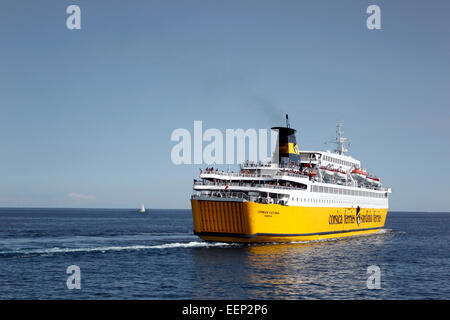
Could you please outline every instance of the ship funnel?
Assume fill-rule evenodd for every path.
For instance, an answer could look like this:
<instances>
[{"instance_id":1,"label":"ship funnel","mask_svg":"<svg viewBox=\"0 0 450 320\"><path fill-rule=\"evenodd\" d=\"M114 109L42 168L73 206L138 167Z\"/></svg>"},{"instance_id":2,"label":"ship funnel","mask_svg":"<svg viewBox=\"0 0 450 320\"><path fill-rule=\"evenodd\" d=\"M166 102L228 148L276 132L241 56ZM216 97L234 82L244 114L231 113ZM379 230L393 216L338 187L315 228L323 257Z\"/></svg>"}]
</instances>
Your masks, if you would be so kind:
<instances>
[{"instance_id":1,"label":"ship funnel","mask_svg":"<svg viewBox=\"0 0 450 320\"><path fill-rule=\"evenodd\" d=\"M296 130L291 128L289 122L288 116L286 113L286 127L274 127L270 129L278 131L278 135L277 148L276 152L279 158L279 164L283 164L292 163L299 164L300 160L300 155L299 148L296 142L296 138L295 134Z\"/></svg>"}]
</instances>

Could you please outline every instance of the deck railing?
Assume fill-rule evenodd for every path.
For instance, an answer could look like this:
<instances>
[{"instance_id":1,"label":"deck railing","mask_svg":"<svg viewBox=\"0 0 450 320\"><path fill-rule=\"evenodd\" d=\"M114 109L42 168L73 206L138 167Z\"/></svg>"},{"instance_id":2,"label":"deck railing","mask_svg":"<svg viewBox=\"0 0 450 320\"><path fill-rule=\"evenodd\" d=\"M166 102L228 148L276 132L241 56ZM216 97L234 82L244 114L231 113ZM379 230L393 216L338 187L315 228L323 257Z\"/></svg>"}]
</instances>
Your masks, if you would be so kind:
<instances>
[{"instance_id":1,"label":"deck railing","mask_svg":"<svg viewBox=\"0 0 450 320\"><path fill-rule=\"evenodd\" d=\"M249 201L250 197L246 194L243 192L233 192L219 191L215 191L210 194L206 195L198 194L192 194L192 199L197 199L203 197L216 197L220 198L237 199L243 199Z\"/></svg>"},{"instance_id":2,"label":"deck railing","mask_svg":"<svg viewBox=\"0 0 450 320\"><path fill-rule=\"evenodd\" d=\"M207 174L224 176L243 177L265 178L271 178L272 176L273 175L255 174L245 173L237 172L233 172L215 171L211 171L201 170L201 174Z\"/></svg>"},{"instance_id":3,"label":"deck railing","mask_svg":"<svg viewBox=\"0 0 450 320\"><path fill-rule=\"evenodd\" d=\"M231 186L244 187L265 188L269 188L281 190L305 190L305 188L296 187L290 186L274 185L270 184L248 183L237 183L229 182L231 183L217 182L203 181L195 180L193 185L218 186L222 187Z\"/></svg>"}]
</instances>

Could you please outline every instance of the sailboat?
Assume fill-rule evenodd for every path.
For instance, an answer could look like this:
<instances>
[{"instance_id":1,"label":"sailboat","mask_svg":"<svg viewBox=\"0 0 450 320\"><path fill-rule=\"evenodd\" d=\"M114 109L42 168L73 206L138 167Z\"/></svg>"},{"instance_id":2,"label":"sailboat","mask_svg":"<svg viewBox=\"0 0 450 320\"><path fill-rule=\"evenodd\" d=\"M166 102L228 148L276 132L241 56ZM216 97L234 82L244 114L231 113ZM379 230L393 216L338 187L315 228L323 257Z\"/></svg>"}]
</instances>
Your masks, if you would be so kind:
<instances>
[{"instance_id":1,"label":"sailboat","mask_svg":"<svg viewBox=\"0 0 450 320\"><path fill-rule=\"evenodd\" d=\"M141 213L145 213L146 211L144 204L142 204L142 205L139 212Z\"/></svg>"}]
</instances>

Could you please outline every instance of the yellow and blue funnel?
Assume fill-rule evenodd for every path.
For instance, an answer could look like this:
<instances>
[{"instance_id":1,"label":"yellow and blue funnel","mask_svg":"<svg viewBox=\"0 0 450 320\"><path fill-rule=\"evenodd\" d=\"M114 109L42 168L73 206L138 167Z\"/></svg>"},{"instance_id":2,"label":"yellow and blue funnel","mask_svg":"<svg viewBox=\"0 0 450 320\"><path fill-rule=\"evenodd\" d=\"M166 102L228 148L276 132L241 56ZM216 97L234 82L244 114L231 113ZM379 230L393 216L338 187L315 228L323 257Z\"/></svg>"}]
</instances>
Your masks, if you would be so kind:
<instances>
[{"instance_id":1,"label":"yellow and blue funnel","mask_svg":"<svg viewBox=\"0 0 450 320\"><path fill-rule=\"evenodd\" d=\"M288 115L286 115L286 127L274 127L270 129L278 131L278 139L277 148L279 159L279 164L285 164L290 162L297 164L300 162L300 153L299 148L297 144L295 134L296 130L291 128L290 127L288 119Z\"/></svg>"}]
</instances>

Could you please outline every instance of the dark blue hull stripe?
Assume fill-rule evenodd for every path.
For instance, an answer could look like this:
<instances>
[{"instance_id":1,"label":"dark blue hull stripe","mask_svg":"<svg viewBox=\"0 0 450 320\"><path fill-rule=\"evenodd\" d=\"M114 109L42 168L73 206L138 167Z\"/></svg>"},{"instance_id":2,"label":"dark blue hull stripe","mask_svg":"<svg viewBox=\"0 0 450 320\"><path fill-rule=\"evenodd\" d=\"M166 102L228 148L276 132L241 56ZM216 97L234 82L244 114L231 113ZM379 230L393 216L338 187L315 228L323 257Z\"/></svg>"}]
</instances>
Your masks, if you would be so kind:
<instances>
[{"instance_id":1,"label":"dark blue hull stripe","mask_svg":"<svg viewBox=\"0 0 450 320\"><path fill-rule=\"evenodd\" d=\"M211 236L226 237L241 238L245 238L250 239L259 236L287 237L302 236L325 235L338 234L361 231L365 231L381 229L383 227L375 227L373 228L355 229L338 231L322 232L315 233L297 234L288 234L266 233L257 233L250 235L233 233L211 232L194 232L195 235L200 236Z\"/></svg>"}]
</instances>

